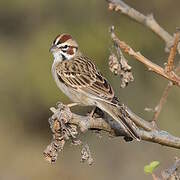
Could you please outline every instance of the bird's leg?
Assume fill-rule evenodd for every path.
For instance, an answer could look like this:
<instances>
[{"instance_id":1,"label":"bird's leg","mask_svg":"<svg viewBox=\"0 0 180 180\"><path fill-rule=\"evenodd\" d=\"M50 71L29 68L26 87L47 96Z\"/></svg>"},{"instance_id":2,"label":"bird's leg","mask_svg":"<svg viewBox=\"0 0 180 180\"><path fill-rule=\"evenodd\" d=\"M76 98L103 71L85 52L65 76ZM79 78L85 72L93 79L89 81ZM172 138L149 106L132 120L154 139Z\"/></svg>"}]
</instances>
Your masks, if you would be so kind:
<instances>
[{"instance_id":1,"label":"bird's leg","mask_svg":"<svg viewBox=\"0 0 180 180\"><path fill-rule=\"evenodd\" d=\"M95 115L96 113L97 117L99 117L104 118L104 114L105 115L103 111L104 110L99 109L101 108L96 107L94 113Z\"/></svg>"},{"instance_id":2,"label":"bird's leg","mask_svg":"<svg viewBox=\"0 0 180 180\"><path fill-rule=\"evenodd\" d=\"M97 107L93 107L92 111L88 114L88 119L91 120L89 119L93 118L96 108Z\"/></svg>"},{"instance_id":3,"label":"bird's leg","mask_svg":"<svg viewBox=\"0 0 180 180\"><path fill-rule=\"evenodd\" d=\"M96 109L96 107L93 107L92 111L88 114L89 118L93 118L94 113Z\"/></svg>"},{"instance_id":4,"label":"bird's leg","mask_svg":"<svg viewBox=\"0 0 180 180\"><path fill-rule=\"evenodd\" d=\"M96 117L100 117L103 118L104 117L104 113L101 109L97 107L93 107L92 111L88 114L89 119L90 118L93 118L95 114Z\"/></svg>"}]
</instances>

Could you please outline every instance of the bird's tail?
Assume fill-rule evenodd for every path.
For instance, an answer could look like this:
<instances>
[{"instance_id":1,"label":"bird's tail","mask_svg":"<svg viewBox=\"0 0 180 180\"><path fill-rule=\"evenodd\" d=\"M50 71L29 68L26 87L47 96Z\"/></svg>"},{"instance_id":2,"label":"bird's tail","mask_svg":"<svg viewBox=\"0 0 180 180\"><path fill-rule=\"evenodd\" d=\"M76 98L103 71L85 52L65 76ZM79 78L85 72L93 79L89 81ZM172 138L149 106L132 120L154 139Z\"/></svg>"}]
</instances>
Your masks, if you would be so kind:
<instances>
[{"instance_id":1,"label":"bird's tail","mask_svg":"<svg viewBox=\"0 0 180 180\"><path fill-rule=\"evenodd\" d=\"M116 120L125 131L125 132L129 134L129 136L138 141L140 141L141 138L140 137L138 133L138 129L134 122L128 117L123 113L123 107L119 106L121 105L105 102L100 101L102 102L97 103L97 106L101 109L106 112L115 120Z\"/></svg>"}]
</instances>

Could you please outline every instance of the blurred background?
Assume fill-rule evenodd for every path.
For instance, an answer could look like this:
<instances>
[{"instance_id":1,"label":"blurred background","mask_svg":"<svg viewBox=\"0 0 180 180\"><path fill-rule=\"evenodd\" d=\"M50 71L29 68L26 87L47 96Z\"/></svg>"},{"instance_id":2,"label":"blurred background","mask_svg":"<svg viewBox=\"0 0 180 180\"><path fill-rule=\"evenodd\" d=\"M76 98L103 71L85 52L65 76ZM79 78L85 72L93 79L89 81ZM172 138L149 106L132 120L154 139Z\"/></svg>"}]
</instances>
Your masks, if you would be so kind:
<instances>
[{"instance_id":1,"label":"blurred background","mask_svg":"<svg viewBox=\"0 0 180 180\"><path fill-rule=\"evenodd\" d=\"M69 99L62 94L57 87L51 75L51 65L53 61L53 57L48 51L53 40L57 34L65 32L70 33L77 41L84 54L94 59L98 67L111 83L122 102L129 106L135 112L149 121L152 117L152 113L143 111L145 107L155 107L168 81L147 71L144 66L136 61L132 58L128 57L129 63L133 68L133 73L136 80L124 89L120 89L120 82L118 77L114 77L108 68L108 57L110 53L109 49L112 45L108 31L109 26L115 25L118 36L134 48L151 59L156 63L163 66L168 56L164 51L164 42L149 30L141 25L116 12L108 11L108 5L105 0L92 0L88 1L80 0L33 0L29 1L23 0L0 0L0 101L0 140L1 144L0 153L0 180L25 180L40 179L44 180L55 179L69 180L94 179L102 180L117 179L123 179L127 180L134 179L153 179L143 173L143 166L154 160L160 161L161 165L159 169L164 168L172 163L174 156L180 156L179 151L174 149L165 147L155 144L145 142L135 143L137 142L126 143L120 138L109 139L106 135L100 139L94 134L90 132L82 136L82 139L89 144L95 163L92 167L80 163L80 148L67 144L63 152L59 154L58 161L53 165L48 164L43 158L43 151L50 142L51 138L51 133L48 122L48 119L51 114L49 108L55 105L59 100L65 103L70 103ZM180 14L179 10L180 4L180 0L169 0L133 1L127 0L126 2L133 7L146 14L153 13L158 22L169 32L172 34L177 26L180 26ZM173 87L169 94L168 100L163 109L158 120L158 125L163 129L168 131L174 135L180 136L180 123L179 119L180 95L178 87ZM82 109L75 109L80 113L86 110Z\"/></svg>"}]
</instances>

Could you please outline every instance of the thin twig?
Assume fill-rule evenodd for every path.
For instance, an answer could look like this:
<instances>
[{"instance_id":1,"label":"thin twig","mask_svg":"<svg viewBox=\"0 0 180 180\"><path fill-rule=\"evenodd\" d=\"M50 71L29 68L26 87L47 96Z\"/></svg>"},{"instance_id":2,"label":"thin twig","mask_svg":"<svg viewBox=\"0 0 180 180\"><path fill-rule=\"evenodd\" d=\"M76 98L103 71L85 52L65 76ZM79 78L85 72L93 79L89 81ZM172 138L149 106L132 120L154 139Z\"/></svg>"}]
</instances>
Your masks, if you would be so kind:
<instances>
[{"instance_id":1,"label":"thin twig","mask_svg":"<svg viewBox=\"0 0 180 180\"><path fill-rule=\"evenodd\" d=\"M161 111L163 106L165 103L168 96L169 91L173 85L171 81L169 81L169 82L165 88L159 102L155 108L154 111L153 120L151 121L155 122L157 119ZM179 74L180 70L180 62L175 70L176 73Z\"/></svg>"},{"instance_id":2,"label":"thin twig","mask_svg":"<svg viewBox=\"0 0 180 180\"><path fill-rule=\"evenodd\" d=\"M132 56L137 60L144 64L148 69L149 70L158 74L173 82L174 85L180 86L180 77L176 75L174 71L171 71L171 72L167 74L164 70L163 68L156 64L152 62L141 54L140 52L136 52L127 44L123 41L122 41L115 35L114 31L114 27L112 26L110 30L111 36L112 39L114 43L120 47L123 51L131 56Z\"/></svg>"},{"instance_id":3,"label":"thin twig","mask_svg":"<svg viewBox=\"0 0 180 180\"><path fill-rule=\"evenodd\" d=\"M142 24L151 30L156 34L163 40L164 40L166 44L166 48L164 49L168 50L172 47L173 43L174 37L171 35L165 30L160 26L154 18L152 14L146 16L138 11L131 7L121 0L107 0L107 1L109 4L109 10L112 10L119 11L123 14L140 23L141 24ZM180 45L178 45L178 51L180 55Z\"/></svg>"},{"instance_id":4,"label":"thin twig","mask_svg":"<svg viewBox=\"0 0 180 180\"><path fill-rule=\"evenodd\" d=\"M155 122L157 119L161 111L163 106L165 103L168 96L169 91L173 85L172 82L169 82L165 89L164 90L162 95L158 104L155 108L154 111L153 120L151 120Z\"/></svg>"},{"instance_id":5,"label":"thin twig","mask_svg":"<svg viewBox=\"0 0 180 180\"><path fill-rule=\"evenodd\" d=\"M179 158L175 158L175 162L172 164L174 165L172 165L167 169L163 171L162 170L161 176L162 174L163 179L168 179L166 180L171 179L176 179L176 172L177 170L180 166L180 159ZM177 180L180 178L179 175Z\"/></svg>"},{"instance_id":6,"label":"thin twig","mask_svg":"<svg viewBox=\"0 0 180 180\"><path fill-rule=\"evenodd\" d=\"M166 73L168 73L172 71L174 66L174 61L177 49L178 43L179 43L180 35L180 29L177 29L177 33L176 31L175 36L173 47L172 45L168 59L167 66L166 64L165 69Z\"/></svg>"},{"instance_id":7,"label":"thin twig","mask_svg":"<svg viewBox=\"0 0 180 180\"><path fill-rule=\"evenodd\" d=\"M159 180L159 179L153 172L152 175L153 180Z\"/></svg>"}]
</instances>

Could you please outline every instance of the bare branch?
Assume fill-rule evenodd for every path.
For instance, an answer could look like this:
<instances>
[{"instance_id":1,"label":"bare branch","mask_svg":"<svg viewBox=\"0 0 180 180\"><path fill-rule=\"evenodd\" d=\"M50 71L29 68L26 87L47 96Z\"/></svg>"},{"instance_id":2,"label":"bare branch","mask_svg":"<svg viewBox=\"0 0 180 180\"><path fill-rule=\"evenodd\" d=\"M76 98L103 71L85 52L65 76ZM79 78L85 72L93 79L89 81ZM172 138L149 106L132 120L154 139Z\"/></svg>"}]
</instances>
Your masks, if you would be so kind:
<instances>
[{"instance_id":1,"label":"bare branch","mask_svg":"<svg viewBox=\"0 0 180 180\"><path fill-rule=\"evenodd\" d=\"M161 111L163 106L165 103L168 96L169 91L171 88L173 84L172 85L172 81L171 83L170 81L164 90L159 102L157 106L156 106L154 110L153 121L156 121Z\"/></svg>"},{"instance_id":2,"label":"bare branch","mask_svg":"<svg viewBox=\"0 0 180 180\"><path fill-rule=\"evenodd\" d=\"M169 73L173 70L174 65L174 61L177 49L178 43L179 43L180 35L180 29L177 29L177 32L175 34L175 38L174 43L170 51L169 57L168 58L168 62L165 68L165 70L168 74Z\"/></svg>"},{"instance_id":3,"label":"bare branch","mask_svg":"<svg viewBox=\"0 0 180 180\"><path fill-rule=\"evenodd\" d=\"M77 138L77 129L79 128L81 132L86 132L87 130L96 129L96 130L108 132L111 136L125 136L124 140L128 140L127 134L124 131L117 122L112 120L111 117L105 114L101 117L95 117L89 118L89 116L82 116L71 112L68 106L61 104L57 109L55 108L51 108L51 111L54 113L51 119L55 119L49 124L51 124L51 128L54 134L58 132L61 136L55 141L61 142L62 140L66 141L70 138L70 139L74 139ZM180 149L180 138L174 136L165 131L154 129L151 125L151 123L147 122L144 120L133 114L129 109L124 106L122 106L122 113L128 118L133 117L131 120L137 125L141 125L142 128L144 122L146 122L145 128L146 130L148 125L150 130L152 131L147 131L143 129L139 130L139 134L140 134L142 140L160 144L163 145L175 148ZM60 149L58 145L59 144L53 144L54 140L54 137L51 143L46 149L44 152L44 154L46 158L49 162L55 162L57 158L57 153L63 149L62 145ZM68 133L68 138L61 132L64 132L61 127L67 127L70 131L73 126L76 126L74 135L73 135L67 131L69 134ZM92 159L91 154L87 156L90 157L90 163ZM66 117L70 119L64 119L61 117ZM59 121L59 125L54 125ZM66 142L62 142L64 147L64 144ZM54 129L57 128L56 130ZM52 160L53 157L53 161Z\"/></svg>"},{"instance_id":4,"label":"bare branch","mask_svg":"<svg viewBox=\"0 0 180 180\"><path fill-rule=\"evenodd\" d=\"M166 45L166 50L168 50L172 47L174 38L173 37L172 35L171 35L160 26L154 18L152 14L146 16L138 11L131 7L121 0L107 0L109 4L109 10L112 10L119 11L123 14L140 23L141 24L142 24L151 30L156 34L163 40L165 41ZM178 45L178 51L180 55L180 45Z\"/></svg>"},{"instance_id":5,"label":"bare branch","mask_svg":"<svg viewBox=\"0 0 180 180\"><path fill-rule=\"evenodd\" d=\"M153 180L160 180L153 172L152 175Z\"/></svg>"},{"instance_id":6,"label":"bare branch","mask_svg":"<svg viewBox=\"0 0 180 180\"><path fill-rule=\"evenodd\" d=\"M110 31L111 35L111 37L114 43L120 47L123 51L131 56L132 56L137 60L144 64L148 69L149 70L154 72L162 76L171 81L178 86L180 86L180 77L176 75L174 71L169 72L171 73L166 73L163 68L156 64L152 62L141 54L140 52L136 52L128 45L123 41L122 41L115 35L114 31L114 27L111 27Z\"/></svg>"},{"instance_id":7,"label":"bare branch","mask_svg":"<svg viewBox=\"0 0 180 180\"><path fill-rule=\"evenodd\" d=\"M168 179L166 180L171 179L177 179L178 180L180 177L180 175L179 177L176 173L177 170L180 166L180 159L178 158L176 158L174 164L172 165L167 169L163 171L162 171L161 175L162 174L163 179Z\"/></svg>"}]
</instances>

